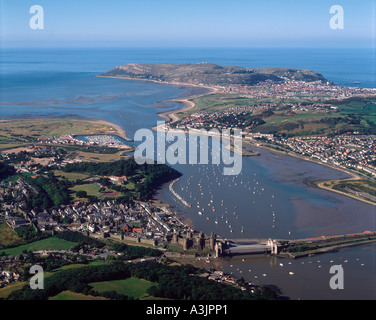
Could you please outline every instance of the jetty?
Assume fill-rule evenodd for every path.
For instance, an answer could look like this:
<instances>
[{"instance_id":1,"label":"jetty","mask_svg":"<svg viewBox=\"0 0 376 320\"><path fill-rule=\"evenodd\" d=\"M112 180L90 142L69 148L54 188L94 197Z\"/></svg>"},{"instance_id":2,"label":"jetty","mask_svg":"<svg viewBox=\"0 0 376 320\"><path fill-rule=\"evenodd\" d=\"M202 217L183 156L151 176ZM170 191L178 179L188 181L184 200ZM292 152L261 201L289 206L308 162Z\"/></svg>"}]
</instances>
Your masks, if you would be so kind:
<instances>
[{"instance_id":1,"label":"jetty","mask_svg":"<svg viewBox=\"0 0 376 320\"><path fill-rule=\"evenodd\" d=\"M180 201L187 207L191 207L191 205L186 201L177 193L175 191L173 188L173 185L180 179L176 179L174 180L170 183L169 188L170 192Z\"/></svg>"}]
</instances>

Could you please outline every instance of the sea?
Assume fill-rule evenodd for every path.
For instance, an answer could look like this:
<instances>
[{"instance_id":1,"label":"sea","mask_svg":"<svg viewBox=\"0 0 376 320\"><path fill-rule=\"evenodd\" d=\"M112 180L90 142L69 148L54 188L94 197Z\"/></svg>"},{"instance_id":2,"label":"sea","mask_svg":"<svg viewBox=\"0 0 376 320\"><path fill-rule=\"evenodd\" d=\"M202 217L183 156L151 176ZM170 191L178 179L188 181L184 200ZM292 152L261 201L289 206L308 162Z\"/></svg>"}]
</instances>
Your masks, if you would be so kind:
<instances>
[{"instance_id":1,"label":"sea","mask_svg":"<svg viewBox=\"0 0 376 320\"><path fill-rule=\"evenodd\" d=\"M338 49L316 48L142 48L2 48L0 52L0 119L35 118L51 117L104 119L123 127L131 139L140 128L150 129L162 120L158 114L180 108L182 104L171 100L199 93L201 89L139 81L95 77L100 73L126 63L197 63L206 62L252 68L281 67L312 70L321 73L328 79L341 86L376 87L375 49L344 48ZM251 148L261 156L243 158L241 174L230 176L223 175L223 165L210 164L206 165L178 164L172 166L184 174L173 186L175 192L191 205L188 207L172 194L167 184L157 191L156 198L169 203L192 223L194 228L207 234L213 232L228 239L257 238L294 239L376 230L376 211L374 206L331 192L319 189L312 184L314 180L347 178L346 173L321 165L290 156L277 154L264 149ZM360 245L317 257L281 262L279 258L266 256L233 257L222 268L255 283L278 286L282 295L294 299L376 299L376 280L375 245ZM330 290L330 266L337 263L343 266L345 273L345 288L341 290Z\"/></svg>"}]
</instances>

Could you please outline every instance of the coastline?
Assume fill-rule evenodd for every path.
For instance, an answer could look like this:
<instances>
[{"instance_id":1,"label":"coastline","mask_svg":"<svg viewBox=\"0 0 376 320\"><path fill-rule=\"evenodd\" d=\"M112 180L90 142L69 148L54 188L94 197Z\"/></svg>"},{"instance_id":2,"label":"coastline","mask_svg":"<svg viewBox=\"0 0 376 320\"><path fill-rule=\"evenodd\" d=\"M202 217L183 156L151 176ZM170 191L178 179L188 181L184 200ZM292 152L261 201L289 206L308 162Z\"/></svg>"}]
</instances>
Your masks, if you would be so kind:
<instances>
[{"instance_id":1,"label":"coastline","mask_svg":"<svg viewBox=\"0 0 376 320\"><path fill-rule=\"evenodd\" d=\"M81 119L73 119L71 120L78 121L84 121L99 124L107 125L115 128L118 133L116 134L111 134L121 138L128 142L132 142L133 140L127 136L127 133L125 129L124 129L120 126L110 122L103 119L92 119L88 118L87 120L85 119L79 120ZM107 133L110 134L112 133Z\"/></svg>"},{"instance_id":2,"label":"coastline","mask_svg":"<svg viewBox=\"0 0 376 320\"><path fill-rule=\"evenodd\" d=\"M284 152L286 151L277 150L273 148L260 144L255 145L255 144L250 142L249 140L242 142L250 146L257 146L258 148L262 148L276 154L292 156L298 159L311 162L320 165L325 166L331 169L340 171L346 173L350 177L341 179L319 180L312 180L305 183L309 186L314 187L346 196L359 201L376 206L376 203L367 200L341 191L326 187L327 186L322 185L327 182L333 181L337 182L344 181L355 181L362 180L362 177L353 172L342 167L334 166L330 164L324 163L295 153L290 151ZM366 177L363 178L366 179Z\"/></svg>"},{"instance_id":3,"label":"coastline","mask_svg":"<svg viewBox=\"0 0 376 320\"><path fill-rule=\"evenodd\" d=\"M128 142L134 141L128 137L125 129L120 126L110 122L103 119L97 119L81 117L71 118L66 117L62 116L58 116L38 117L38 118L30 116L30 117L15 118L3 119L0 120L0 123L12 121L25 121L32 120L36 121L41 120L50 120L67 121L84 122L91 123L99 125L103 125L111 128L112 130L101 132L95 132L89 134L91 135L105 135L105 134L117 136L123 139ZM71 135L84 135L87 133L74 133Z\"/></svg>"},{"instance_id":4,"label":"coastline","mask_svg":"<svg viewBox=\"0 0 376 320\"><path fill-rule=\"evenodd\" d=\"M211 95L219 91L217 90L219 89L208 87L204 87L195 85L191 85L180 83L181 84L175 84L182 87L189 86L199 88L204 88L208 90L209 91L198 94L189 94L188 96L181 98L175 98L164 100L159 101L162 102L166 102L170 101L175 102L182 103L184 106L175 110L171 111L157 113L158 117L159 116L167 122L165 123L173 123L179 120L179 117L175 114L181 112L188 111L196 107L196 104L191 100L202 96L204 96Z\"/></svg>"},{"instance_id":5,"label":"coastline","mask_svg":"<svg viewBox=\"0 0 376 320\"><path fill-rule=\"evenodd\" d=\"M358 179L354 178L356 179L349 178L351 179L328 180L326 180L320 181L322 180L316 181L314 181L314 183L317 187L343 195L350 197L356 200L357 200L376 206L376 203L365 199L360 198L352 194L347 193L324 186L325 183L333 181L353 181L360 180L360 178Z\"/></svg>"},{"instance_id":6,"label":"coastline","mask_svg":"<svg viewBox=\"0 0 376 320\"><path fill-rule=\"evenodd\" d=\"M179 120L179 118L176 114L180 112L191 110L197 105L191 100L197 97L209 95L219 91L217 88L200 86L186 83L169 83L152 80L128 78L124 77L112 77L110 78L145 81L162 84L178 86L204 88L208 89L209 91L198 94L189 94L184 97L175 98L158 101L161 102L170 101L182 103L182 107L171 111L156 113L167 123L173 123ZM302 160L309 161L313 163L325 166L332 169L346 173L349 177L342 179L335 179L335 181L352 180L361 180L362 178L358 175L344 168L338 167L296 154L293 152L288 152L277 150L261 144L259 145L244 138L242 140L244 145L259 147L280 155L288 155ZM355 197L348 194L339 192L325 187L319 183L323 181L313 181L304 182L309 186L317 188L327 191L335 192L344 196L369 204L376 205L366 200ZM152 127L153 130L165 132L167 130L160 125ZM186 133L185 129L178 132ZM191 219L182 213L189 220Z\"/></svg>"},{"instance_id":7,"label":"coastline","mask_svg":"<svg viewBox=\"0 0 376 320\"><path fill-rule=\"evenodd\" d=\"M204 89L208 92L203 92L198 94L194 94L190 93L183 97L174 98L157 101L155 103L162 102L175 102L182 103L183 107L170 111L156 113L167 123L173 123L179 120L175 113L191 110L196 106L192 99L199 97L213 94L219 91L219 89L214 87L196 85L196 84L185 83L175 82L171 83L147 79L141 79L128 77L114 76L105 76L97 75L96 77L108 78L124 80L139 81L143 81L167 85L177 86L185 88L190 87ZM156 126L151 129L156 130Z\"/></svg>"}]
</instances>

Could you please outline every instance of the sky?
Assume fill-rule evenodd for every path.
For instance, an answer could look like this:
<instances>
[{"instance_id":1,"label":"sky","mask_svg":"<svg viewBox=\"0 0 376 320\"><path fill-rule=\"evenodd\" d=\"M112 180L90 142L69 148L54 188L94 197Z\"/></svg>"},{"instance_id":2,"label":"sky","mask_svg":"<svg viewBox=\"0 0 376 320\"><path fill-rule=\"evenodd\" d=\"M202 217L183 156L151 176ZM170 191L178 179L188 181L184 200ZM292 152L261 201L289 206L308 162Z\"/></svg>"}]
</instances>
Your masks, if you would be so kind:
<instances>
[{"instance_id":1,"label":"sky","mask_svg":"<svg viewBox=\"0 0 376 320\"><path fill-rule=\"evenodd\" d=\"M121 46L133 46L228 47L375 47L376 19L376 0L208 0L71 0L0 0L0 27L1 45L7 47L22 47ZM344 13L344 29L333 29L329 26L334 15L329 12L332 5L341 5ZM34 4L43 7L44 29L32 29L29 22L35 14L30 13L30 9Z\"/></svg>"}]
</instances>

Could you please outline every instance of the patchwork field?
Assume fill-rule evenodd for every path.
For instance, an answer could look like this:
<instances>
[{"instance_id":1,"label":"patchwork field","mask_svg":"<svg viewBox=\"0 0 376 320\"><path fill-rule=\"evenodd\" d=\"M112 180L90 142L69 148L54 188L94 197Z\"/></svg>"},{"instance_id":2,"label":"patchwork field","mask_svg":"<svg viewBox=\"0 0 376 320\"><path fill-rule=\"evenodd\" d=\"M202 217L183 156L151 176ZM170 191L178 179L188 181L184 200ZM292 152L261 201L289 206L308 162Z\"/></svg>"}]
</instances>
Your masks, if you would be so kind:
<instances>
[{"instance_id":1,"label":"patchwork field","mask_svg":"<svg viewBox=\"0 0 376 320\"><path fill-rule=\"evenodd\" d=\"M117 280L100 282L90 283L91 287L92 285L95 291L96 290L100 292L109 291L115 291L121 294L127 295L128 296L132 296L136 299L144 299L149 297L146 292L148 288L156 284L143 279L139 279L135 277L131 277L123 280Z\"/></svg>"},{"instance_id":2,"label":"patchwork field","mask_svg":"<svg viewBox=\"0 0 376 320\"><path fill-rule=\"evenodd\" d=\"M0 253L3 252L8 255L17 255L22 254L24 250L30 250L34 251L43 250L68 250L77 244L75 244L75 243L54 237L50 237L50 238L45 239L34 242L16 247L2 250L0 250Z\"/></svg>"},{"instance_id":3,"label":"patchwork field","mask_svg":"<svg viewBox=\"0 0 376 320\"><path fill-rule=\"evenodd\" d=\"M0 246L7 246L21 244L22 242L22 240L20 238L12 228L7 225L7 223L3 222L1 222L0 225Z\"/></svg>"},{"instance_id":4,"label":"patchwork field","mask_svg":"<svg viewBox=\"0 0 376 320\"><path fill-rule=\"evenodd\" d=\"M265 123L255 127L252 131L264 133L276 133L298 135L325 135L336 132L345 132L349 130L359 131L368 134L376 131L376 97L358 98L352 98L341 100L334 100L326 101L327 104L338 106L338 112L333 112L301 111L291 112L286 106L290 104L296 104L310 102L307 98L301 97L297 97L286 99L267 98L263 99L249 98L243 96L239 94L228 94L218 93L200 97L193 100L195 107L182 112L175 113L181 119L199 111L208 112L221 111L235 107L243 106L264 105L266 104L273 105L272 110L274 114L271 116L263 116L262 119Z\"/></svg>"}]
</instances>

